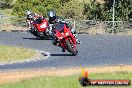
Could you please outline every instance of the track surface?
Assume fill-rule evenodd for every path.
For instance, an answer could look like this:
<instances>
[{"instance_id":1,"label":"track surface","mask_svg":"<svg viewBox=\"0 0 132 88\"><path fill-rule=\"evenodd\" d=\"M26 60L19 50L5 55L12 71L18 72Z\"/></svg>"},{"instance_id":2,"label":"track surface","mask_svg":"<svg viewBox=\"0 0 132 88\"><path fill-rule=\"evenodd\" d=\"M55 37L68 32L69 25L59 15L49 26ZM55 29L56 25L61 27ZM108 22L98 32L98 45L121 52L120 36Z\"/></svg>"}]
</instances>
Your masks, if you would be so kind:
<instances>
[{"instance_id":1,"label":"track surface","mask_svg":"<svg viewBox=\"0 0 132 88\"><path fill-rule=\"evenodd\" d=\"M4 32L0 32L0 46L1 44L8 45L17 46L35 49L36 50L40 50L48 52L50 52L51 56L48 58L44 60L42 60L27 62L22 63L10 64L0 65L0 70L18 69L41 68L54 68L70 67L87 66L110 65L127 64L132 65L132 36L126 36L108 35L90 35L82 34L78 35L79 38L83 43L77 46L78 48L79 54L76 56L72 56L67 52L61 52L61 48L57 47L58 46L53 46L51 40L37 40L34 36L29 33L20 33Z\"/></svg>"}]
</instances>

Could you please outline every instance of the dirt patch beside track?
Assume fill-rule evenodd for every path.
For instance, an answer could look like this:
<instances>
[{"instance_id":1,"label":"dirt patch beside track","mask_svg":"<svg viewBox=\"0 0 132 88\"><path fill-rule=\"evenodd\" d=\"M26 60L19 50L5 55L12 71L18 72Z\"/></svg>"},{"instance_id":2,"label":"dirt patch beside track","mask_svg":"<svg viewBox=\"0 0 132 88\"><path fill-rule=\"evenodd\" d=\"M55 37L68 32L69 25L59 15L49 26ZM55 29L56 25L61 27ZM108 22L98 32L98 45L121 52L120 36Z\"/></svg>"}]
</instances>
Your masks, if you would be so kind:
<instances>
[{"instance_id":1,"label":"dirt patch beside track","mask_svg":"<svg viewBox=\"0 0 132 88\"><path fill-rule=\"evenodd\" d=\"M25 70L17 71L13 70L15 71L0 72L0 84L9 83L17 82L22 80L38 76L66 76L79 73L80 75L81 73L82 67L78 67L76 68L65 68L61 69L63 68L57 69L39 69ZM105 66L95 67L91 67L83 68L89 72L87 73L106 73L115 72L119 72L123 71L121 72L127 71L132 72L132 66L120 65L122 66Z\"/></svg>"}]
</instances>

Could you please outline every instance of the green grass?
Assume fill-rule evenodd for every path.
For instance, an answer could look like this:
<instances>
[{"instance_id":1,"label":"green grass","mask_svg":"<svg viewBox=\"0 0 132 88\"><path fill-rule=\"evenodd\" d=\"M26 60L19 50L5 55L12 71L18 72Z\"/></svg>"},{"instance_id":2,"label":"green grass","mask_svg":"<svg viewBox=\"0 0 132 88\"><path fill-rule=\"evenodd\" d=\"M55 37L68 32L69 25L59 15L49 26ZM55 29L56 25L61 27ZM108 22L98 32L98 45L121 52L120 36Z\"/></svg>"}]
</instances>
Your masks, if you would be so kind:
<instances>
[{"instance_id":1,"label":"green grass","mask_svg":"<svg viewBox=\"0 0 132 88\"><path fill-rule=\"evenodd\" d=\"M13 83L11 84L12 83L8 84L4 84L0 85L0 88L83 88L85 87L82 87L79 83L78 79L80 75L71 75L73 76L61 77L45 76L37 77L29 79L23 80L20 82ZM132 73L128 72L116 72L114 73L100 73L90 74L90 78L93 79L131 79L132 81ZM85 88L131 88L132 88L132 86L121 86L123 87L119 86L120 87L114 86L106 86L108 87L104 86L89 86Z\"/></svg>"},{"instance_id":2,"label":"green grass","mask_svg":"<svg viewBox=\"0 0 132 88\"><path fill-rule=\"evenodd\" d=\"M0 45L0 62L5 62L16 61L29 58L35 55L35 51L34 51L30 49L16 47L10 46L6 46L2 45L1 47Z\"/></svg>"},{"instance_id":3,"label":"green grass","mask_svg":"<svg viewBox=\"0 0 132 88\"><path fill-rule=\"evenodd\" d=\"M12 11L12 9L7 9L1 10L0 8L0 13L1 13L6 16L13 16Z\"/></svg>"}]
</instances>

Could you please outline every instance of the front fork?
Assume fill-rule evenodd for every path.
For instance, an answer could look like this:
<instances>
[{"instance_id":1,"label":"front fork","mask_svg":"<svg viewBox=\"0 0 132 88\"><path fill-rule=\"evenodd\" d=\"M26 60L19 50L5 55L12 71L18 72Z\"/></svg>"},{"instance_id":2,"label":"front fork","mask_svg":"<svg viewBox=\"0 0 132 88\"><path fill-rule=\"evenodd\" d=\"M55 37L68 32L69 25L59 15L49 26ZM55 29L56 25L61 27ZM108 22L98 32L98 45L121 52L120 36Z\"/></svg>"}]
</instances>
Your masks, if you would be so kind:
<instances>
[{"instance_id":1,"label":"front fork","mask_svg":"<svg viewBox=\"0 0 132 88\"><path fill-rule=\"evenodd\" d=\"M61 46L64 46L62 47L62 52L65 52L65 50L68 47L65 45L65 42L68 40L69 40L70 42L72 41L74 43L73 40L69 39L69 38L67 38L62 41L64 43ZM74 45L72 44L72 47L74 48ZM69 51L68 48L67 51ZM64 48L63 48L64 47Z\"/></svg>"}]
</instances>

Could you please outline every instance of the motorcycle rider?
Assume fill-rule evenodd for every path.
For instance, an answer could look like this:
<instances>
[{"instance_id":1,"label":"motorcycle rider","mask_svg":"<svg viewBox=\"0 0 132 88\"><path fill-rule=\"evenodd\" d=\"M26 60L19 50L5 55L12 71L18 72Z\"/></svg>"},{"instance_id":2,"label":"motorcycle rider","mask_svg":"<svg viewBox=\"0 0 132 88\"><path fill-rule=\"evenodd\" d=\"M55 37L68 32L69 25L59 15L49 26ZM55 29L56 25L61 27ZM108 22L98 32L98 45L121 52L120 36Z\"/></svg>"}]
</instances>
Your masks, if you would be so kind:
<instances>
[{"instance_id":1,"label":"motorcycle rider","mask_svg":"<svg viewBox=\"0 0 132 88\"><path fill-rule=\"evenodd\" d=\"M77 37L76 31L75 30L71 25L70 23L64 20L58 16L57 17L55 11L49 11L48 15L49 21L49 25L51 30L54 23L55 25L55 23L60 22L65 23L68 28L72 30L71 31L76 39L76 43L79 44L81 43ZM57 42L54 38L53 43L55 46L57 43Z\"/></svg>"},{"instance_id":2,"label":"motorcycle rider","mask_svg":"<svg viewBox=\"0 0 132 88\"><path fill-rule=\"evenodd\" d=\"M27 15L26 20L27 24L28 22L28 26L31 30L31 24L33 20L33 13L30 11L26 11L26 17Z\"/></svg>"}]
</instances>

